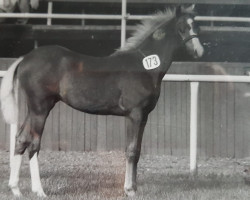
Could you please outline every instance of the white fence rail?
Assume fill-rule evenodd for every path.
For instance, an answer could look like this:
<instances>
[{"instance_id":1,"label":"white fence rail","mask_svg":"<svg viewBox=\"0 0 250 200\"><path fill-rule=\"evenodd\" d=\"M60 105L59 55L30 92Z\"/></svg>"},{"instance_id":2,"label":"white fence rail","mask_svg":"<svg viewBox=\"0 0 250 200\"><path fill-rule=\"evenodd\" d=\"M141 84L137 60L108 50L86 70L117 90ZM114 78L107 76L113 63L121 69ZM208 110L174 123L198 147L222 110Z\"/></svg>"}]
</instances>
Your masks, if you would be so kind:
<instances>
[{"instance_id":1,"label":"white fence rail","mask_svg":"<svg viewBox=\"0 0 250 200\"><path fill-rule=\"evenodd\" d=\"M83 19L81 20L88 19L109 20L121 20L121 45L122 47L125 43L126 37L126 21L129 20L140 20L150 18L154 17L153 16L147 15L131 15L127 13L127 0L121 0L121 13L120 15L92 14L53 14L53 2L48 2L48 6L47 13L0 13L0 18L38 18L47 19L47 25L52 25L52 19ZM197 21L210 21L231 22L250 22L250 18L246 17L236 17L214 16L196 16L195 19Z\"/></svg>"}]
</instances>

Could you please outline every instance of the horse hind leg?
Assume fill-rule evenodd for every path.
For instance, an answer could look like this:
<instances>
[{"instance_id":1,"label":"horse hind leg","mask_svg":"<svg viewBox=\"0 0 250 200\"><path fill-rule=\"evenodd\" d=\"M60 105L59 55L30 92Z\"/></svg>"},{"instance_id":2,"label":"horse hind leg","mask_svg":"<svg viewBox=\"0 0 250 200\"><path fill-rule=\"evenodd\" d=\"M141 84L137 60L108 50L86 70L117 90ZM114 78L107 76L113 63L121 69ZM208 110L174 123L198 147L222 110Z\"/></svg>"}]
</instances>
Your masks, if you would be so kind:
<instances>
[{"instance_id":1,"label":"horse hind leg","mask_svg":"<svg viewBox=\"0 0 250 200\"><path fill-rule=\"evenodd\" d=\"M15 147L19 146L17 140L18 136L22 133L24 125L25 125L28 117L27 116L22 126L18 131L18 127L17 124L11 124L10 137L10 171L9 186L11 189L13 194L18 197L22 196L22 195L18 186L19 181L19 177L22 159L22 156L26 148L24 142L21 146L22 151L17 152L17 148Z\"/></svg>"},{"instance_id":2,"label":"horse hind leg","mask_svg":"<svg viewBox=\"0 0 250 200\"><path fill-rule=\"evenodd\" d=\"M15 152L15 156L21 156L27 148L29 154L30 162L30 168L32 188L32 192L36 193L40 197L47 197L42 187L39 170L38 158L38 154L40 150L40 144L45 122L50 111L54 105L54 103L42 103L38 104L33 102L32 106L28 106L28 111L29 109L28 115L22 128L16 138ZM13 173L16 177L20 174L13 170Z\"/></svg>"},{"instance_id":3,"label":"horse hind leg","mask_svg":"<svg viewBox=\"0 0 250 200\"><path fill-rule=\"evenodd\" d=\"M40 149L41 138L45 123L47 116L47 114L39 115L33 114L31 118L30 129L30 133L32 137L32 141L28 148L29 155L30 161L30 169L32 188L32 192L36 193L38 197L46 197L46 195L43 190L41 182L39 169L38 156Z\"/></svg>"},{"instance_id":4,"label":"horse hind leg","mask_svg":"<svg viewBox=\"0 0 250 200\"><path fill-rule=\"evenodd\" d=\"M22 159L22 156L26 149L29 143L26 137L22 134L23 132L24 127L28 118L28 115L21 128L18 131L17 125L11 125L10 146L10 171L9 186L11 189L13 194L18 197L22 196L22 195L18 186L19 181L19 177Z\"/></svg>"},{"instance_id":5,"label":"horse hind leg","mask_svg":"<svg viewBox=\"0 0 250 200\"><path fill-rule=\"evenodd\" d=\"M9 186L13 192L14 196L20 197L22 195L18 186L20 170L21 166L22 156L27 148L28 149L30 161L30 168L32 187L32 191L41 197L46 197L41 184L39 170L37 155L39 151L40 147L41 134L34 137L34 130L37 130L37 118L32 115L28 114L24 123L17 135L15 130L11 131L10 166L11 170L9 182ZM41 117L39 117L38 123L41 123ZM36 127L34 128L31 127Z\"/></svg>"},{"instance_id":6,"label":"horse hind leg","mask_svg":"<svg viewBox=\"0 0 250 200\"><path fill-rule=\"evenodd\" d=\"M50 102L48 98L47 101L33 102L33 106L31 106L29 110L30 110L29 133L32 139L27 149L29 154L30 162L31 184L32 182L32 191L38 195L36 196L42 197L46 197L46 195L43 190L40 177L39 169L38 156L40 149L41 139L45 124L48 115L51 109L52 109L56 102L56 100L51 99L51 101Z\"/></svg>"}]
</instances>

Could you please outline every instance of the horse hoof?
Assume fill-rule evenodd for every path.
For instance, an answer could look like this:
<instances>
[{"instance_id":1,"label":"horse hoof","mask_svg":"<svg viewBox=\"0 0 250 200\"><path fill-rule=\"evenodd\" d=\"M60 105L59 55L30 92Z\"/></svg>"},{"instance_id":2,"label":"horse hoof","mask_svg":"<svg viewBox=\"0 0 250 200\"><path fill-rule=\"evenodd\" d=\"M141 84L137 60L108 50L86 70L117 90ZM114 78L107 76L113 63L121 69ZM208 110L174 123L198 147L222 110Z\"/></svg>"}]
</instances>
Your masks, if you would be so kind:
<instances>
[{"instance_id":1,"label":"horse hoof","mask_svg":"<svg viewBox=\"0 0 250 200\"><path fill-rule=\"evenodd\" d=\"M41 198L46 198L48 196L43 192L36 192L36 195Z\"/></svg>"},{"instance_id":2,"label":"horse hoof","mask_svg":"<svg viewBox=\"0 0 250 200\"><path fill-rule=\"evenodd\" d=\"M126 196L131 197L135 196L136 192L136 190L132 189L125 189L125 192Z\"/></svg>"},{"instance_id":3,"label":"horse hoof","mask_svg":"<svg viewBox=\"0 0 250 200\"><path fill-rule=\"evenodd\" d=\"M18 187L11 187L12 192L15 197L21 197L22 195L22 194L19 189Z\"/></svg>"},{"instance_id":4,"label":"horse hoof","mask_svg":"<svg viewBox=\"0 0 250 200\"><path fill-rule=\"evenodd\" d=\"M33 191L33 193L35 193L38 197L45 198L48 196L45 194L43 190L39 191Z\"/></svg>"}]
</instances>

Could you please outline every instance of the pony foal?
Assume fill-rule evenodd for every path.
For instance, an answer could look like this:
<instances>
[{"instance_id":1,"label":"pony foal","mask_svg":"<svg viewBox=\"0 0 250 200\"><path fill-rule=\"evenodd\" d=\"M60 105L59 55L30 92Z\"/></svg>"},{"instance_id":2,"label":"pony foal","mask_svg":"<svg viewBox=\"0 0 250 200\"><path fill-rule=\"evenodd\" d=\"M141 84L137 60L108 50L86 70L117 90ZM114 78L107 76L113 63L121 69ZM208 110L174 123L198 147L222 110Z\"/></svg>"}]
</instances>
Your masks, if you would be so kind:
<instances>
[{"instance_id":1,"label":"pony foal","mask_svg":"<svg viewBox=\"0 0 250 200\"><path fill-rule=\"evenodd\" d=\"M143 21L141 25L137 26L137 30L132 37L128 39L126 45L108 57L98 58L80 54L58 46L46 46L35 49L12 64L3 80L1 88L1 99L3 115L8 123L17 123L18 107L16 99L18 87L22 89L26 97L28 110L26 118L16 135L12 135L11 170L9 185L15 197L21 195L18 185L22 154L28 149L30 162L32 189L39 196L46 197L40 179L37 156L40 149L41 139L46 119L50 111L58 101L62 101L75 109L91 114L124 116L127 120L126 163L126 169L124 189L128 196L134 195L136 191L136 181L137 165L140 155L143 133L149 113L154 109L159 97L162 79L170 66L176 51L183 46L195 58L201 57L203 53L203 48L199 40L194 24L194 16L190 9L178 8L158 13L151 19Z\"/></svg>"}]
</instances>

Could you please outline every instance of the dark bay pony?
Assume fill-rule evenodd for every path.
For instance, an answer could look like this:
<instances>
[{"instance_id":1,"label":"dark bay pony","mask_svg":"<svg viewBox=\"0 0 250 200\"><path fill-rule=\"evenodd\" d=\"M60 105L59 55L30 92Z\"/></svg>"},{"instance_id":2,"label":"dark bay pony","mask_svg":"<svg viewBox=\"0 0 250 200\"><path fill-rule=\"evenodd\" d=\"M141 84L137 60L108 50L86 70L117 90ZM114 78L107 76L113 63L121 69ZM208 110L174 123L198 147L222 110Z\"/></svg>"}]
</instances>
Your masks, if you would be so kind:
<instances>
[{"instance_id":1,"label":"dark bay pony","mask_svg":"<svg viewBox=\"0 0 250 200\"><path fill-rule=\"evenodd\" d=\"M124 189L126 194L130 196L134 195L136 190L136 181L137 165L140 155L142 137L149 113L154 109L159 97L162 79L171 64L174 53L182 46L195 58L201 57L203 53L203 48L199 41L194 22L194 16L190 10L179 7L174 9L168 9L155 15L152 19L146 20L139 26L133 36L129 39L124 47L107 57L98 58L79 54L59 46L46 46L38 48L20 58L12 64L2 82L1 91L1 97L2 109L5 119L9 123L17 123L18 107L16 98L18 87L24 92L27 100L28 112L25 120L16 135L12 135L11 165L11 171L9 185L16 197L21 195L18 184L22 155L27 148L29 153L32 189L39 196L46 196L41 186L37 156L40 149L40 143L46 119L54 105L59 101L63 101L71 107L84 112L93 114L125 116L127 120L126 171Z\"/></svg>"}]
</instances>

